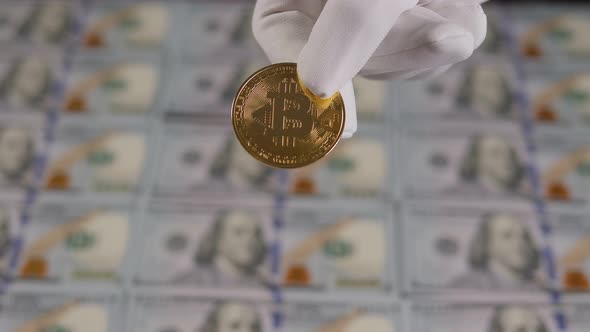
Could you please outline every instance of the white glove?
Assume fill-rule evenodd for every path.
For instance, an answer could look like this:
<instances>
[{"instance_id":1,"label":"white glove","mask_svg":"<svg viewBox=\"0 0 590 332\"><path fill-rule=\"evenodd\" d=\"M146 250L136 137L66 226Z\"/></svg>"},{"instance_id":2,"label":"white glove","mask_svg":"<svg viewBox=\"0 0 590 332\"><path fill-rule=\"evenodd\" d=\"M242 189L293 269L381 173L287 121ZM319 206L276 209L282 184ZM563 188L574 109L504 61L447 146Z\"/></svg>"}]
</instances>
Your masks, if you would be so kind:
<instances>
[{"instance_id":1,"label":"white glove","mask_svg":"<svg viewBox=\"0 0 590 332\"><path fill-rule=\"evenodd\" d=\"M483 42L486 32L486 17L478 0L258 0L254 11L253 30L255 37L272 62L297 62L301 82L318 97L327 98L340 90L346 109L346 121L342 138L352 137L357 127L355 100L351 80L357 74L376 79L396 78L401 79L424 78L443 72L453 64L465 60Z\"/></svg>"}]
</instances>

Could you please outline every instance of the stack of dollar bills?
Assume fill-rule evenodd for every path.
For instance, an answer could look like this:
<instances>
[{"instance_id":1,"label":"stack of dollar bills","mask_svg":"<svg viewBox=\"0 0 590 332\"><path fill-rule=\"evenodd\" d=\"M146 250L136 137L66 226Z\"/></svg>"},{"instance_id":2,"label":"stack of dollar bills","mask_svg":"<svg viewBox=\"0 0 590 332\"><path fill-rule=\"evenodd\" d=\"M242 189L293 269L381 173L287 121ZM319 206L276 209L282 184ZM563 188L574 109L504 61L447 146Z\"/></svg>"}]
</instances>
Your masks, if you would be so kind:
<instances>
[{"instance_id":1,"label":"stack of dollar bills","mask_svg":"<svg viewBox=\"0 0 590 332\"><path fill-rule=\"evenodd\" d=\"M0 331L13 332L537 332L590 331L590 5L487 5L488 37L473 57L434 79L408 82L355 79L360 128L353 138L342 141L326 158L305 168L287 171L268 168L250 157L236 141L230 122L230 104L242 80L268 62L251 34L252 1L1 0L0 9Z\"/></svg>"}]
</instances>

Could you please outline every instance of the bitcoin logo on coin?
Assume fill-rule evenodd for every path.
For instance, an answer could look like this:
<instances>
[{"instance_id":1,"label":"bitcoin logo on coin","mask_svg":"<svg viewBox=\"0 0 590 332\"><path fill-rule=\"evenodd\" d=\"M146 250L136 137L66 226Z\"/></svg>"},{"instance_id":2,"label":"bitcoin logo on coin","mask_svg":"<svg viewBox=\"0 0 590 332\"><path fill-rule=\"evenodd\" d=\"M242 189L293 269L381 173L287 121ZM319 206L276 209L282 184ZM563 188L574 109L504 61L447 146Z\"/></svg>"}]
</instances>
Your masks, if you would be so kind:
<instances>
[{"instance_id":1,"label":"bitcoin logo on coin","mask_svg":"<svg viewBox=\"0 0 590 332\"><path fill-rule=\"evenodd\" d=\"M232 123L238 140L250 155L268 165L281 168L296 168L310 164L322 158L332 150L339 140L343 130L345 118L344 105L341 95L337 93L327 105L316 102L315 98L308 96L299 82L295 63L279 63L261 69L248 78L240 88L232 106Z\"/></svg>"}]
</instances>

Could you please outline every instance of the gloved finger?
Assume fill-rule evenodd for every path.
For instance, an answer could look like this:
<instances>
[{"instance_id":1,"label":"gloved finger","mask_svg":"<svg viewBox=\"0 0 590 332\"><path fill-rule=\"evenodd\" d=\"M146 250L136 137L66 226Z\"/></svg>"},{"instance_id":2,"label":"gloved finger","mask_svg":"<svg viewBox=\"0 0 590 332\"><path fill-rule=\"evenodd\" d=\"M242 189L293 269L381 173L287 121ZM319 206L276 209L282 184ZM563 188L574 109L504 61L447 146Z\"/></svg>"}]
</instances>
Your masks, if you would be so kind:
<instances>
[{"instance_id":1,"label":"gloved finger","mask_svg":"<svg viewBox=\"0 0 590 332\"><path fill-rule=\"evenodd\" d=\"M387 35L381 44L360 72L361 75L370 76L389 74L400 72L410 72L427 68L434 68L456 63L465 60L473 53L473 35L460 25L452 22L431 10L422 6L417 6L403 13ZM397 77L392 75L388 76Z\"/></svg>"},{"instance_id":2,"label":"gloved finger","mask_svg":"<svg viewBox=\"0 0 590 332\"><path fill-rule=\"evenodd\" d=\"M341 88L357 74L380 44L400 15L417 4L417 0L328 0L325 5L313 28L308 41L303 48L298 59L298 68L301 81L315 94L320 97L328 97Z\"/></svg>"},{"instance_id":3,"label":"gloved finger","mask_svg":"<svg viewBox=\"0 0 590 332\"><path fill-rule=\"evenodd\" d=\"M322 1L314 0L258 0L254 9L252 23L253 35L272 63L283 62L296 62L300 52L307 41L316 20L319 16L322 9Z\"/></svg>"},{"instance_id":4,"label":"gloved finger","mask_svg":"<svg viewBox=\"0 0 590 332\"><path fill-rule=\"evenodd\" d=\"M474 49L480 46L483 42L485 38L487 30L487 18L478 0L436 0L424 6L452 22L461 26L472 34L474 38Z\"/></svg>"},{"instance_id":5,"label":"gloved finger","mask_svg":"<svg viewBox=\"0 0 590 332\"><path fill-rule=\"evenodd\" d=\"M307 41L315 22L322 9L322 1L316 0L258 0L254 9L252 26L255 38L272 62L296 62L300 52ZM352 82L347 82L340 90L345 108L345 123L342 138L350 138L357 130L356 104Z\"/></svg>"},{"instance_id":6,"label":"gloved finger","mask_svg":"<svg viewBox=\"0 0 590 332\"><path fill-rule=\"evenodd\" d=\"M417 73L411 74L413 75L408 76L407 80L418 80L430 78L433 78L447 71L451 68L452 65L446 65L437 68L433 68Z\"/></svg>"},{"instance_id":7,"label":"gloved finger","mask_svg":"<svg viewBox=\"0 0 590 332\"><path fill-rule=\"evenodd\" d=\"M441 74L447 71L453 65L447 65L434 68L428 68L413 70L394 72L376 75L362 75L365 77L370 79L379 80L397 79L402 80L416 80L423 79L432 78Z\"/></svg>"}]
</instances>

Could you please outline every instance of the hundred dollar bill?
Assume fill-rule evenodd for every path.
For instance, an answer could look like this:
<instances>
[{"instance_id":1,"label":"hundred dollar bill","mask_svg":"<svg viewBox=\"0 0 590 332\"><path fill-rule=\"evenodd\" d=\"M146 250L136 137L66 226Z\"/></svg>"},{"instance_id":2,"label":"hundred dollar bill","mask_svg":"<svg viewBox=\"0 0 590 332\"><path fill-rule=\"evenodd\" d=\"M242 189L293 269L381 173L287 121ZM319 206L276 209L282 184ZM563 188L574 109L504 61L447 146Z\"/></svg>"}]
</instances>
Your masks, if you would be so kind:
<instances>
[{"instance_id":1,"label":"hundred dollar bill","mask_svg":"<svg viewBox=\"0 0 590 332\"><path fill-rule=\"evenodd\" d=\"M411 331L418 332L430 332L434 331L447 332L507 332L516 331L539 332L555 332L560 331L555 315L555 311L547 304L520 303L516 302L494 303L457 303L436 301L429 303L423 301L413 305L411 312Z\"/></svg>"},{"instance_id":2,"label":"hundred dollar bill","mask_svg":"<svg viewBox=\"0 0 590 332\"><path fill-rule=\"evenodd\" d=\"M574 209L561 210L551 209L548 217L551 227L551 231L549 235L551 248L554 256L554 264L557 271L556 275L558 288L563 291L572 292L587 292L590 288L590 262L588 259L590 256L590 225L588 221L589 216L584 210Z\"/></svg>"},{"instance_id":3,"label":"hundred dollar bill","mask_svg":"<svg viewBox=\"0 0 590 332\"><path fill-rule=\"evenodd\" d=\"M553 125L559 128L567 128L579 126L585 127L590 124L590 70L581 65L577 66L559 66L558 68L552 67L539 71L527 75L526 85L532 115L539 124L548 125Z\"/></svg>"},{"instance_id":4,"label":"hundred dollar bill","mask_svg":"<svg viewBox=\"0 0 590 332\"><path fill-rule=\"evenodd\" d=\"M115 51L122 52L136 51L140 52L151 51L158 51L168 45L169 38L176 17L173 4L162 2L141 2L120 4L115 2L108 3L96 3L91 6L81 37L82 50L98 54Z\"/></svg>"},{"instance_id":5,"label":"hundred dollar bill","mask_svg":"<svg viewBox=\"0 0 590 332\"><path fill-rule=\"evenodd\" d=\"M334 331L339 331L362 332L366 331L379 332L385 332L404 331L401 308L396 304L384 303L380 301L372 301L368 304L350 302L346 303L324 302L305 302L287 302L280 307L281 318L280 321L280 331L288 332L307 331L327 332Z\"/></svg>"},{"instance_id":6,"label":"hundred dollar bill","mask_svg":"<svg viewBox=\"0 0 590 332\"><path fill-rule=\"evenodd\" d=\"M122 115L143 115L151 111L157 96L160 78L159 68L157 59L143 57L123 58L113 58L105 59L83 58L75 62L66 80L67 80L62 108L65 114L77 115L82 114L89 114L97 116Z\"/></svg>"},{"instance_id":7,"label":"hundred dollar bill","mask_svg":"<svg viewBox=\"0 0 590 332\"><path fill-rule=\"evenodd\" d=\"M40 202L30 212L27 225L24 229L24 244L21 250L20 263L17 276L23 282L39 282L43 284L72 284L78 282L113 282L122 283L128 263L129 240L131 235L131 210L127 207L68 200L68 202Z\"/></svg>"},{"instance_id":8,"label":"hundred dollar bill","mask_svg":"<svg viewBox=\"0 0 590 332\"><path fill-rule=\"evenodd\" d=\"M191 297L171 296L151 296L141 295L134 298L133 315L128 319L127 332L219 332L231 330L237 330L245 332L266 332L275 331L271 321L271 307L269 303L235 299L215 300Z\"/></svg>"},{"instance_id":9,"label":"hundred dollar bill","mask_svg":"<svg viewBox=\"0 0 590 332\"><path fill-rule=\"evenodd\" d=\"M320 292L338 292L344 290L390 291L394 283L393 266L398 266L394 240L397 232L393 228L392 212L385 205L377 204L358 204L347 206L306 205L290 206L286 209L283 226L280 231L281 261L281 284L284 290Z\"/></svg>"},{"instance_id":10,"label":"hundred dollar bill","mask_svg":"<svg viewBox=\"0 0 590 332\"><path fill-rule=\"evenodd\" d=\"M28 121L27 119L18 117L14 114L0 117L0 197L22 197L26 189L33 187L35 183L35 176L34 172L38 158L43 148L42 127L40 121Z\"/></svg>"},{"instance_id":11,"label":"hundred dollar bill","mask_svg":"<svg viewBox=\"0 0 590 332\"><path fill-rule=\"evenodd\" d=\"M515 94L517 86L516 76L511 64L503 59L488 57L475 57L466 62L454 67L443 75L430 80L397 83L398 87L395 91L399 96L398 100L402 102L399 107L403 115L402 119L431 118L438 120L444 120L455 121L461 119L484 120L515 120L518 116Z\"/></svg>"},{"instance_id":12,"label":"hundred dollar bill","mask_svg":"<svg viewBox=\"0 0 590 332\"><path fill-rule=\"evenodd\" d=\"M472 125L467 126L445 125L435 126L420 126L406 130L403 141L404 149L401 161L403 165L402 191L405 196L415 198L508 199L528 198L531 194L526 171L526 161L524 143L516 128L487 125Z\"/></svg>"},{"instance_id":13,"label":"hundred dollar bill","mask_svg":"<svg viewBox=\"0 0 590 332\"><path fill-rule=\"evenodd\" d=\"M542 238L536 225L533 212L529 208L505 206L493 206L476 208L472 206L432 205L412 205L405 214L404 221L404 259L407 287L416 292L439 291L474 291L481 292L530 293L543 290L549 287L545 273L546 259L542 251Z\"/></svg>"},{"instance_id":14,"label":"hundred dollar bill","mask_svg":"<svg viewBox=\"0 0 590 332\"><path fill-rule=\"evenodd\" d=\"M136 285L159 286L168 286L199 289L236 287L241 288L265 286L271 283L269 265L276 253L271 247L274 236L272 226L271 211L267 208L244 208L240 207L216 208L193 208L184 209L172 208L151 209L146 217L138 246L139 250L134 256L138 262L133 278Z\"/></svg>"},{"instance_id":15,"label":"hundred dollar bill","mask_svg":"<svg viewBox=\"0 0 590 332\"><path fill-rule=\"evenodd\" d=\"M527 64L539 64L584 63L590 56L590 38L587 33L590 23L589 15L590 9L586 6L569 6L518 6L513 9L514 27L520 53Z\"/></svg>"},{"instance_id":16,"label":"hundred dollar bill","mask_svg":"<svg viewBox=\"0 0 590 332\"><path fill-rule=\"evenodd\" d=\"M377 126L366 125L360 127L353 139L340 141L333 151L320 160L308 166L289 172L288 190L291 195L301 197L335 198L340 197L372 198L385 197L389 195L392 189L391 180L390 156L395 153L392 149L390 138L387 131Z\"/></svg>"},{"instance_id":17,"label":"hundred dollar bill","mask_svg":"<svg viewBox=\"0 0 590 332\"><path fill-rule=\"evenodd\" d=\"M5 1L0 9L0 19L3 23L0 27L0 42L7 43L21 43L45 45L59 45L66 41L71 37L73 30L73 25L77 15L77 10L76 1L26 1Z\"/></svg>"},{"instance_id":18,"label":"hundred dollar bill","mask_svg":"<svg viewBox=\"0 0 590 332\"><path fill-rule=\"evenodd\" d=\"M56 53L45 49L35 48L15 47L15 48L4 50L0 57L0 104L2 111L35 112L48 111L55 103L55 97L54 92L56 85L61 79L61 59Z\"/></svg>"},{"instance_id":19,"label":"hundred dollar bill","mask_svg":"<svg viewBox=\"0 0 590 332\"><path fill-rule=\"evenodd\" d=\"M197 125L171 125L164 126L163 140L155 183L155 195L179 196L198 195L210 197L222 195L225 200L229 195L247 199L246 193L268 195L276 190L278 183L277 172L254 159L240 146L231 128L215 125L207 126L203 124Z\"/></svg>"},{"instance_id":20,"label":"hundred dollar bill","mask_svg":"<svg viewBox=\"0 0 590 332\"><path fill-rule=\"evenodd\" d=\"M39 332L43 331L94 332L119 332L123 330L124 307L120 299L114 295L80 296L81 297L52 294L38 294L25 293L21 294L10 294L2 296L0 315L0 330L8 332Z\"/></svg>"},{"instance_id":21,"label":"hundred dollar bill","mask_svg":"<svg viewBox=\"0 0 590 332\"><path fill-rule=\"evenodd\" d=\"M208 58L225 57L229 55L240 56L252 52L255 42L252 34L251 21L253 7L249 4L233 2L235 3L201 3L189 4L182 8L184 14L182 22L178 29L177 46L185 57L194 58Z\"/></svg>"},{"instance_id":22,"label":"hundred dollar bill","mask_svg":"<svg viewBox=\"0 0 590 332\"><path fill-rule=\"evenodd\" d=\"M51 145L43 185L45 190L55 192L64 192L80 194L95 192L134 192L140 190L140 181L143 171L149 144L148 129L140 127L131 127L95 125L76 123L71 122L60 126L56 131L55 140Z\"/></svg>"},{"instance_id":23,"label":"hundred dollar bill","mask_svg":"<svg viewBox=\"0 0 590 332\"><path fill-rule=\"evenodd\" d=\"M535 138L537 146L537 165L538 169L541 195L550 203L558 203L583 205L587 203L590 192L590 141L583 135L570 135L570 133L562 132L560 133L544 133L540 134Z\"/></svg>"}]
</instances>

